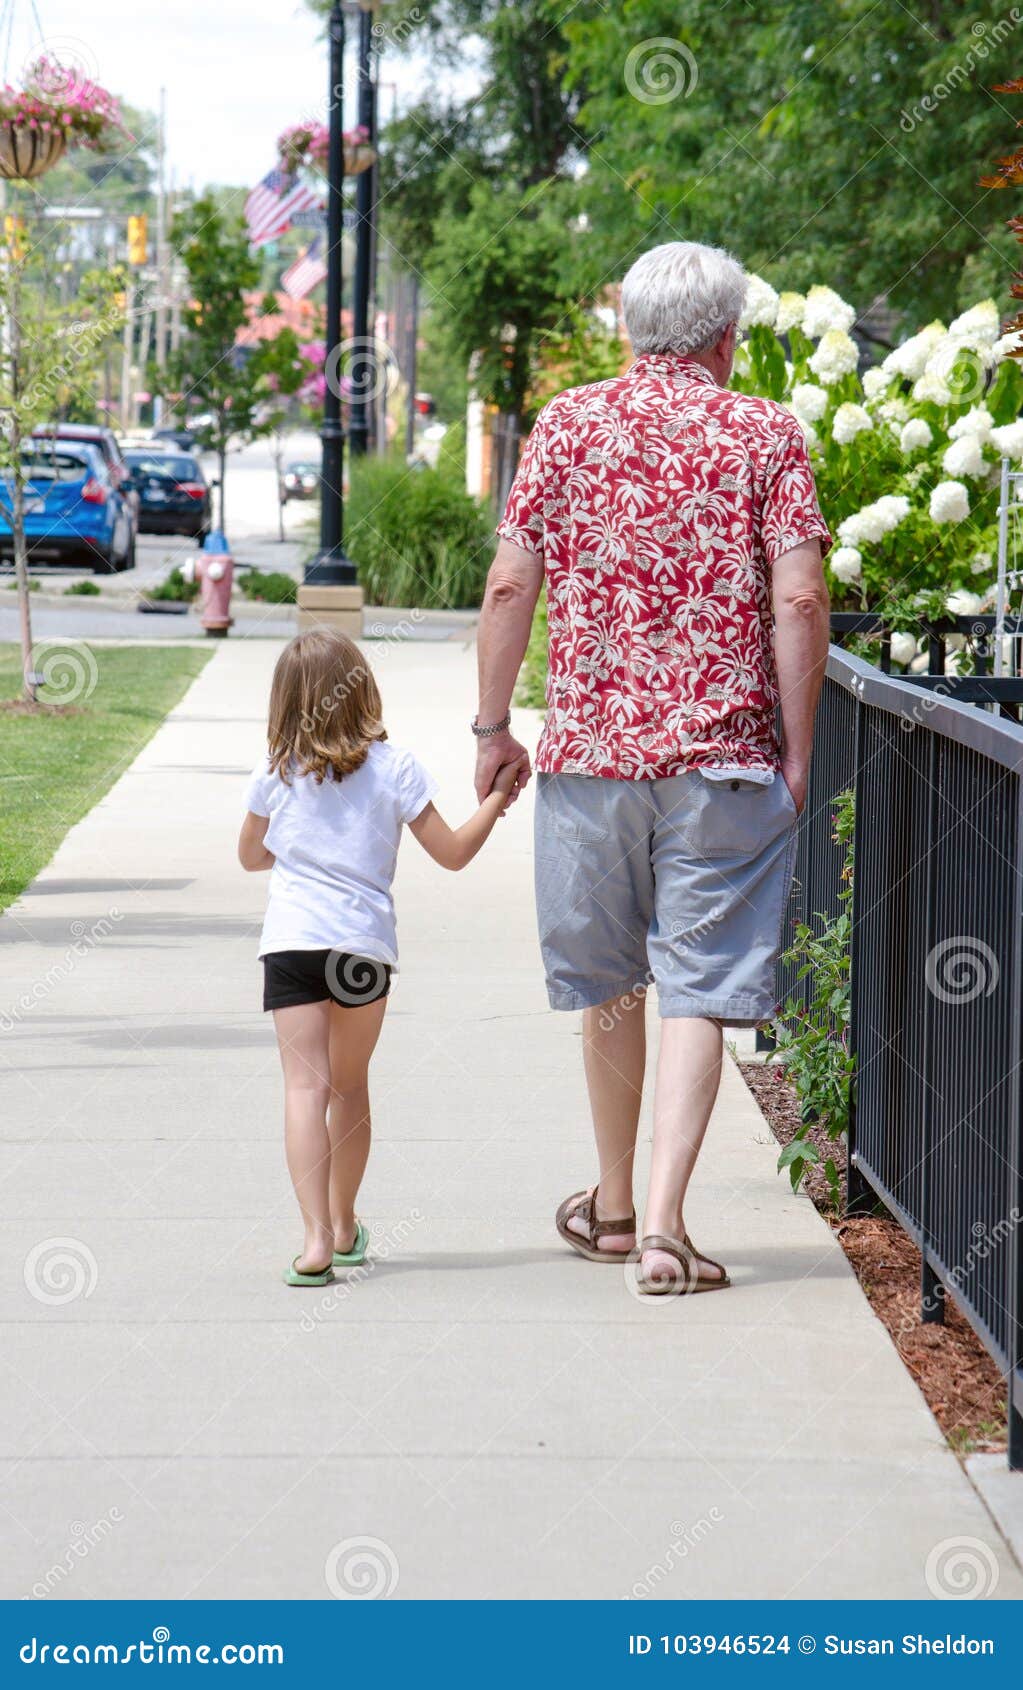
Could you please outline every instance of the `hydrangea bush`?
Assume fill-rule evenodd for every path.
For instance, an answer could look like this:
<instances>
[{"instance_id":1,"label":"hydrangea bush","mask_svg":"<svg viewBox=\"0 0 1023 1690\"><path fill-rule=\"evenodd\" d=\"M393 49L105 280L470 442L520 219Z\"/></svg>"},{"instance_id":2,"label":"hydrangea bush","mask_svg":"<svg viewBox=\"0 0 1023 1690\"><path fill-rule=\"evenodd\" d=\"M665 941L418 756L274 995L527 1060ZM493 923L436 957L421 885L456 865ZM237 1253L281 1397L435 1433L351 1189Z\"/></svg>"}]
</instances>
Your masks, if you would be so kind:
<instances>
[{"instance_id":1,"label":"hydrangea bush","mask_svg":"<svg viewBox=\"0 0 1023 1690\"><path fill-rule=\"evenodd\" d=\"M814 286L805 295L777 291L759 277L751 277L732 386L780 401L795 414L808 441L824 514L837 538L827 564L835 609L880 611L898 631L892 647L896 662L912 662L921 617L975 614L993 604L997 551L997 512L1001 457L1023 465L1023 375L1016 360L1023 350L1019 333L1002 335L995 302L983 300L947 325L935 321L894 348L880 363L862 370L858 348L850 334L856 309L828 287Z\"/></svg>"}]
</instances>

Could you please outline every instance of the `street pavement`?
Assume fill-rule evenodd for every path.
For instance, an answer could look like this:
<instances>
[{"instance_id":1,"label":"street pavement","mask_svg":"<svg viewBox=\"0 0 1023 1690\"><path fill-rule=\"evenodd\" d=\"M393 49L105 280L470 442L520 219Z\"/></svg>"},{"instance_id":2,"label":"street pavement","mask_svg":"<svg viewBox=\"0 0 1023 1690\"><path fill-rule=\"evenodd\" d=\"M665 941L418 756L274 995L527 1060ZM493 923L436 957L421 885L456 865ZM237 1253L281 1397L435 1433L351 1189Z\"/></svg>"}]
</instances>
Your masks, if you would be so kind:
<instances>
[{"instance_id":1,"label":"street pavement","mask_svg":"<svg viewBox=\"0 0 1023 1690\"><path fill-rule=\"evenodd\" d=\"M701 1246L730 1266L733 1289L693 1299L639 1300L621 1265L595 1267L564 1250L553 1230L556 1203L594 1177L576 1018L547 1012L532 917L529 794L464 875L448 877L406 839L397 887L402 963L374 1070L375 1144L361 1207L372 1234L371 1266L322 1292L294 1292L279 1277L300 1242L281 1146L281 1089L271 1026L260 1012L256 944L265 884L236 868L234 846L246 774L260 752L274 641L232 641L221 648L166 724L0 924L0 1057L3 1073L0 1205L9 1267L0 1286L2 1594L75 1598L588 1597L934 1597L949 1595L965 1555L996 1598L1023 1597L1020 1571L865 1299L827 1225L775 1170L777 1147L734 1065L728 1064L688 1217ZM469 810L474 654L465 642L390 641L372 649L394 741L412 746L441 780L441 809L456 821Z\"/></svg>"}]
</instances>

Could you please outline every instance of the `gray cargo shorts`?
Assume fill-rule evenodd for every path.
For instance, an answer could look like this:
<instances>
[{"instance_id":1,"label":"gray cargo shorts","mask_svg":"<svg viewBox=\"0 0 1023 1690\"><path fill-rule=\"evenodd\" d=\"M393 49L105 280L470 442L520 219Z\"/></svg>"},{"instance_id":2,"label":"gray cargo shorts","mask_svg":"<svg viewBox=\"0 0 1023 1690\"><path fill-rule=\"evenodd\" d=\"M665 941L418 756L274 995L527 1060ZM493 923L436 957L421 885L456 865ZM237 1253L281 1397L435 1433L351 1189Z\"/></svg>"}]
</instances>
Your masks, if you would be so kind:
<instances>
[{"instance_id":1,"label":"gray cargo shorts","mask_svg":"<svg viewBox=\"0 0 1023 1690\"><path fill-rule=\"evenodd\" d=\"M793 871L796 843L796 808L781 773L694 770L669 778L628 780L558 774L538 774L535 807L535 877L539 933L550 1002L553 1009L580 1010L656 985L661 1016L716 1018L732 1026L755 1024L772 1016L776 1007L774 971Z\"/></svg>"}]
</instances>

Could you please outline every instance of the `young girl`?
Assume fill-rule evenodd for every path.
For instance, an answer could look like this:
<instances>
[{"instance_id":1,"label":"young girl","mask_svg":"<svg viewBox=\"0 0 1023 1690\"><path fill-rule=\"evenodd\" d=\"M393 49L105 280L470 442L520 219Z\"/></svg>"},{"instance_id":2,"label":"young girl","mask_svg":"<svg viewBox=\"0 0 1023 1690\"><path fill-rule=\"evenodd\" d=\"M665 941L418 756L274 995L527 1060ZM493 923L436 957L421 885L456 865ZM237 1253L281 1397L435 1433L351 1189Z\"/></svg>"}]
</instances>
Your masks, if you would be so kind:
<instances>
[{"instance_id":1,"label":"young girl","mask_svg":"<svg viewBox=\"0 0 1023 1690\"><path fill-rule=\"evenodd\" d=\"M391 891L403 824L441 867L461 869L477 854L506 807L521 770L509 764L472 818L453 831L432 804L435 784L413 755L388 743L377 685L363 655L350 639L329 629L312 629L290 642L275 667L270 700L267 755L251 776L237 855L246 871L271 870L268 903L259 952L264 968L264 1009L273 1011L284 1077L286 1155L305 1226L305 1247L283 1274L286 1284L299 1287L329 1284L335 1266L357 1265L365 1259L368 1235L354 1208L371 1146L368 1064L381 1030L392 971L397 967L395 917Z\"/></svg>"}]
</instances>

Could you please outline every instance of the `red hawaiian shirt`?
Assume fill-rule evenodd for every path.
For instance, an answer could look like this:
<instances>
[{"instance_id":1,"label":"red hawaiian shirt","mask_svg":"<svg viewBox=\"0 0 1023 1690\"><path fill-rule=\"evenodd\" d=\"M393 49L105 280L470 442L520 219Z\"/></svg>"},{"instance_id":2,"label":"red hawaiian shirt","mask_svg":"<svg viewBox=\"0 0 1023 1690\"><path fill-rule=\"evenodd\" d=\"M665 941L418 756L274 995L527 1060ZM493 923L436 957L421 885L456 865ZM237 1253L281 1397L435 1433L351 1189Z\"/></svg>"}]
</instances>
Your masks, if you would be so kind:
<instances>
[{"instance_id":1,"label":"red hawaiian shirt","mask_svg":"<svg viewBox=\"0 0 1023 1690\"><path fill-rule=\"evenodd\" d=\"M804 436L796 418L778 403L725 390L699 362L671 353L641 355L623 376L561 393L542 410L527 443L498 534L544 559L549 623L548 715L536 761L538 770L631 779L663 777L700 765L772 769L778 764L770 573L774 560L808 538L831 544L818 504Z\"/></svg>"}]
</instances>

